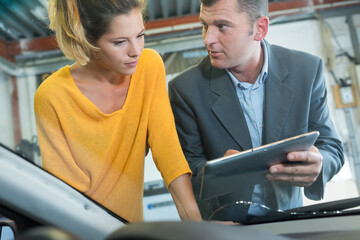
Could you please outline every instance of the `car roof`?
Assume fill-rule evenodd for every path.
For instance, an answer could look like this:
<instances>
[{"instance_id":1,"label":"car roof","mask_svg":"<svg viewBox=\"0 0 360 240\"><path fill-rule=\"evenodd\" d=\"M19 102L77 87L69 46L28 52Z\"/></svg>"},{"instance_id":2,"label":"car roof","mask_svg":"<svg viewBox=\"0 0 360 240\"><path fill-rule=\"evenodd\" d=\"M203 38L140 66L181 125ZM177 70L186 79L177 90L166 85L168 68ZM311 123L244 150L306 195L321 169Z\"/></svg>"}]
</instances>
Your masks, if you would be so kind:
<instances>
[{"instance_id":1,"label":"car roof","mask_svg":"<svg viewBox=\"0 0 360 240\"><path fill-rule=\"evenodd\" d=\"M10 209L14 209L25 216L29 216L41 223L48 224L57 227L83 239L103 239L109 234L125 225L126 221L117 216L93 201L67 184L42 169L34 164L25 160L20 156L5 147L0 145L0 187L1 191L0 198L0 204Z\"/></svg>"}]
</instances>

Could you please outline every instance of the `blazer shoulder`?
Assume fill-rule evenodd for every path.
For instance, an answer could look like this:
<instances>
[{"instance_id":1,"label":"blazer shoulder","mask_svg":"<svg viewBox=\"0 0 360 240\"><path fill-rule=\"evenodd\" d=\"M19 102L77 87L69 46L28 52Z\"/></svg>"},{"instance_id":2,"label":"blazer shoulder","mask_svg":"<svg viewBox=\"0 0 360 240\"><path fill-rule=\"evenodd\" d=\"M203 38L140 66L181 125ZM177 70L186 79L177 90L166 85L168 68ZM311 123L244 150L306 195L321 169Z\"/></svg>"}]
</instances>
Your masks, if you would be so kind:
<instances>
[{"instance_id":1,"label":"blazer shoulder","mask_svg":"<svg viewBox=\"0 0 360 240\"><path fill-rule=\"evenodd\" d=\"M322 62L322 59L318 56L305 52L299 50L291 49L276 45L268 45L270 54L270 56L277 56L277 57L282 59L286 59L286 62L290 63L294 62L298 64L312 65L316 65L320 62Z\"/></svg>"},{"instance_id":2,"label":"blazer shoulder","mask_svg":"<svg viewBox=\"0 0 360 240\"><path fill-rule=\"evenodd\" d=\"M183 87L188 87L201 84L201 82L205 81L209 81L210 78L211 68L210 58L207 56L199 61L197 64L190 67L186 69L180 73L169 82L169 87L176 87L174 88Z\"/></svg>"}]
</instances>

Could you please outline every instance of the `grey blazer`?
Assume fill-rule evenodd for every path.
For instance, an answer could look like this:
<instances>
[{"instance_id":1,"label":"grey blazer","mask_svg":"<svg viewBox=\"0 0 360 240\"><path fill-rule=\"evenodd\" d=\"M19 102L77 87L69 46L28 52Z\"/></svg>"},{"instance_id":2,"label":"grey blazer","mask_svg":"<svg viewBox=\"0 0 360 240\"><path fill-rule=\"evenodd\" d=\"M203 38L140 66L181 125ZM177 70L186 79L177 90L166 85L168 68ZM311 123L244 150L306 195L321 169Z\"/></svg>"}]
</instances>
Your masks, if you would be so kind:
<instances>
[{"instance_id":1,"label":"grey blazer","mask_svg":"<svg viewBox=\"0 0 360 240\"><path fill-rule=\"evenodd\" d=\"M327 105L327 92L323 72L324 67L321 59L317 57L306 53L288 49L266 43L269 53L269 70L265 88L263 144L269 143L314 130L320 131L320 135L315 145L320 151L323 157L323 169L315 183L304 189L306 197L313 200L320 200L323 196L326 183L340 170L344 162L343 149L342 144L335 131ZM212 67L209 58L205 57L196 65L186 70L175 78L169 84L169 94L180 142L184 153L193 173L192 179L195 195L198 191L203 166L206 161L220 157L229 149L235 149L240 151L252 148L250 137L245 118L237 97L234 86L225 70ZM302 206L302 197L301 188L282 183L268 183L274 188L275 194L271 199L266 199L273 208L286 209ZM252 192L244 193L243 199L250 200Z\"/></svg>"}]
</instances>

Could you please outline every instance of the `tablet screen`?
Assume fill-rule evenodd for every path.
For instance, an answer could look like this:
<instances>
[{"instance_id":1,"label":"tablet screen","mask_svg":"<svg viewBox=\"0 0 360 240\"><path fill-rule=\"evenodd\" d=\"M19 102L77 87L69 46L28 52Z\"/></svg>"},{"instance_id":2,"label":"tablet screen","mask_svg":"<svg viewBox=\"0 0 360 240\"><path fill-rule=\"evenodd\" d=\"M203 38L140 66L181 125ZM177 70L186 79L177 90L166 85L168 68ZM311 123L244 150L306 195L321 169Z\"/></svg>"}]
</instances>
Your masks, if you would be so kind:
<instances>
[{"instance_id":1,"label":"tablet screen","mask_svg":"<svg viewBox=\"0 0 360 240\"><path fill-rule=\"evenodd\" d=\"M200 198L203 199L216 196L230 192L235 189L238 190L242 187L248 187L265 181L265 174L272 165L288 161L286 157L289 152L298 151L305 151L310 149L314 144L319 135L319 131L314 131L308 133L296 136L272 143L248 150L232 155L208 161L205 165L200 193Z\"/></svg>"}]
</instances>

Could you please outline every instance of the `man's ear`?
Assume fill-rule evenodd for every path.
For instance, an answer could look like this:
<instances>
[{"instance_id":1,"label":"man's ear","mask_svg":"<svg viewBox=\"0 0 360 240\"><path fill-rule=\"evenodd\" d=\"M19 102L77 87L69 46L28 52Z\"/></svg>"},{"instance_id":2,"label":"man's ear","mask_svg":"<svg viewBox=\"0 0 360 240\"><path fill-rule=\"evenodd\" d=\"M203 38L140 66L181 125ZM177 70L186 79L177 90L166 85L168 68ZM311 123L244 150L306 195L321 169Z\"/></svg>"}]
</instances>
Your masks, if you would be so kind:
<instances>
[{"instance_id":1,"label":"man's ear","mask_svg":"<svg viewBox=\"0 0 360 240\"><path fill-rule=\"evenodd\" d=\"M265 16L261 16L255 23L255 27L256 31L255 33L254 40L259 41L260 41L266 37L268 31L269 25L269 18Z\"/></svg>"}]
</instances>

